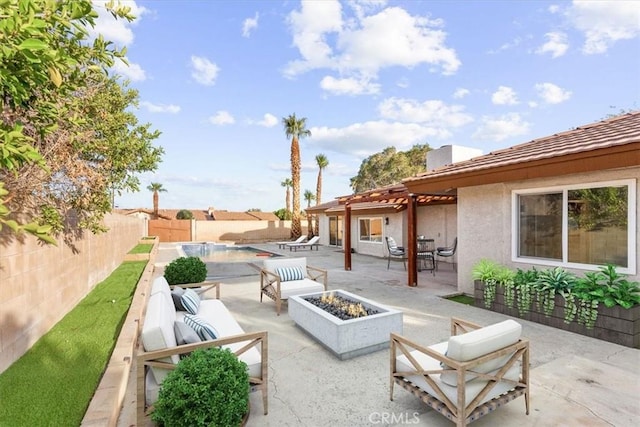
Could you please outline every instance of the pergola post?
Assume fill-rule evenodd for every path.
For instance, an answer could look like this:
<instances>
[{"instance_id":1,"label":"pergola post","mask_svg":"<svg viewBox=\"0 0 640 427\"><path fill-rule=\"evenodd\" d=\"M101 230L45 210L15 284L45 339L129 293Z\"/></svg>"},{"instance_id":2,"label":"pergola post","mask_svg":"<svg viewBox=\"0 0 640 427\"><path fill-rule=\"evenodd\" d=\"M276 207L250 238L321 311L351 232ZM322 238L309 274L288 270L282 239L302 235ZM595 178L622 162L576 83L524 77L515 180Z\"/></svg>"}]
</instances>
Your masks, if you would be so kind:
<instances>
[{"instance_id":1,"label":"pergola post","mask_svg":"<svg viewBox=\"0 0 640 427\"><path fill-rule=\"evenodd\" d=\"M407 243L408 267L407 271L408 277L408 286L413 287L417 287L417 200L415 194L409 194L407 205L408 226L407 235L408 242Z\"/></svg>"},{"instance_id":2,"label":"pergola post","mask_svg":"<svg viewBox=\"0 0 640 427\"><path fill-rule=\"evenodd\" d=\"M344 267L346 271L351 271L351 262L352 264L351 255L351 207L350 203L345 203L345 209L344 226L343 224L344 232L344 240L343 244L345 257L344 260Z\"/></svg>"}]
</instances>

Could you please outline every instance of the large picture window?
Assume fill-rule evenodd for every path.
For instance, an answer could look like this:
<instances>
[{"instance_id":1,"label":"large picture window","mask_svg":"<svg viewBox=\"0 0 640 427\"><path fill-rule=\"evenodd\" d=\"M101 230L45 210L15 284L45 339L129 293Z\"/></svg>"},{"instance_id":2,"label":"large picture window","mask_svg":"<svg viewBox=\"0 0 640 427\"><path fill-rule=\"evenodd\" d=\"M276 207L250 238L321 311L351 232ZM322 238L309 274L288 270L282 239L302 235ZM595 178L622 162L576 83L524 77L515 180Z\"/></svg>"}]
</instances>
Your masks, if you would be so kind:
<instances>
[{"instance_id":1,"label":"large picture window","mask_svg":"<svg viewBox=\"0 0 640 427\"><path fill-rule=\"evenodd\" d=\"M359 218L359 240L369 242L382 242L382 218Z\"/></svg>"},{"instance_id":2,"label":"large picture window","mask_svg":"<svg viewBox=\"0 0 640 427\"><path fill-rule=\"evenodd\" d=\"M608 264L615 264L623 272L635 274L635 260L632 249L635 245L635 205L635 181L617 181L605 183L595 183L569 187L531 190L514 192L513 204L514 208L514 247L515 259L525 259L529 262L551 265L564 265L572 267L592 268Z\"/></svg>"}]
</instances>

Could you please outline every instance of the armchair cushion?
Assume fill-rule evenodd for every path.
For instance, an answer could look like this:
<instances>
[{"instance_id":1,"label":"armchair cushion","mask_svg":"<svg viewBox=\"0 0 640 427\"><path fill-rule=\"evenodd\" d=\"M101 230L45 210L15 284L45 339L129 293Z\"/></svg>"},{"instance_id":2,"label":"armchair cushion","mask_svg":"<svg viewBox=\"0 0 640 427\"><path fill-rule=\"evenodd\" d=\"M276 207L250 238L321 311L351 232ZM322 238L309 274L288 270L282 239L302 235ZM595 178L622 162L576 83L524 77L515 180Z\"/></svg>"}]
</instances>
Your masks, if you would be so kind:
<instances>
[{"instance_id":1,"label":"armchair cushion","mask_svg":"<svg viewBox=\"0 0 640 427\"><path fill-rule=\"evenodd\" d=\"M445 351L446 356L457 361L465 362L487 354L508 346L515 343L520 339L522 327L519 323L510 319L505 321L501 322L459 335L453 336L449 339L447 347ZM475 367L472 370L479 373L489 373L501 367L508 361L512 354L509 354L502 357L490 360ZM457 377L455 372L445 372L441 374L441 380L448 385L457 386ZM473 380L477 376L469 374L464 377L467 382Z\"/></svg>"},{"instance_id":2,"label":"armchair cushion","mask_svg":"<svg viewBox=\"0 0 640 427\"><path fill-rule=\"evenodd\" d=\"M291 267L284 267L276 268L276 273L280 278L282 282L297 280L301 280L305 278L305 273L300 266L293 266Z\"/></svg>"},{"instance_id":3,"label":"armchair cushion","mask_svg":"<svg viewBox=\"0 0 640 427\"><path fill-rule=\"evenodd\" d=\"M185 314L183 318L184 324L192 328L199 336L203 340L212 340L217 338L219 334L214 327L203 319L198 316L189 314Z\"/></svg>"},{"instance_id":4,"label":"armchair cushion","mask_svg":"<svg viewBox=\"0 0 640 427\"><path fill-rule=\"evenodd\" d=\"M180 298L182 304L187 312L193 315L197 314L199 308L200 302L200 298L196 292L190 289L186 289Z\"/></svg>"}]
</instances>

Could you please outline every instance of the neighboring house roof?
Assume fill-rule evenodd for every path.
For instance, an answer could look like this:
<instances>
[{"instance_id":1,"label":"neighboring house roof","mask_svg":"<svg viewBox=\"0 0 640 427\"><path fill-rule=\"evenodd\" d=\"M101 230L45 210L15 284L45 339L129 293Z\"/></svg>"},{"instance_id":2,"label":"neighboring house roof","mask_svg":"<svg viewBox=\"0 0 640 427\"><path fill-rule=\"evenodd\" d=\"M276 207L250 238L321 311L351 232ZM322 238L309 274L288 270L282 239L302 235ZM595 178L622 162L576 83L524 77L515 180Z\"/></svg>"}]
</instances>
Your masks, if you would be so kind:
<instances>
[{"instance_id":1,"label":"neighboring house roof","mask_svg":"<svg viewBox=\"0 0 640 427\"><path fill-rule=\"evenodd\" d=\"M640 111L625 114L606 120L582 126L572 130L533 140L529 142L449 165L405 179L403 183L409 191L417 193L429 193L469 186L588 172L634 166L640 165Z\"/></svg>"},{"instance_id":2,"label":"neighboring house roof","mask_svg":"<svg viewBox=\"0 0 640 427\"><path fill-rule=\"evenodd\" d=\"M254 217L254 219L270 221L280 221L279 217L272 212L264 212L253 211L249 212L246 212L250 215Z\"/></svg>"}]
</instances>

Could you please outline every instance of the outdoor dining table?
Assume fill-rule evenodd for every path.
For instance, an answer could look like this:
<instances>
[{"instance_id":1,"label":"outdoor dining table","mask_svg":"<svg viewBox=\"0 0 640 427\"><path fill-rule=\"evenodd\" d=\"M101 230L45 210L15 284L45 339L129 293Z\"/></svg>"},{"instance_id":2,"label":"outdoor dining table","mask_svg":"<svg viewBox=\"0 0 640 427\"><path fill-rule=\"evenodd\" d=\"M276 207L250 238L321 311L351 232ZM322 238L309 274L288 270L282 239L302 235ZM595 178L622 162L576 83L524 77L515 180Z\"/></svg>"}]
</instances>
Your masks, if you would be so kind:
<instances>
[{"instance_id":1,"label":"outdoor dining table","mask_svg":"<svg viewBox=\"0 0 640 427\"><path fill-rule=\"evenodd\" d=\"M421 265L423 265L425 270L431 271L435 276L435 240L431 238L427 238L423 236L419 236L417 239L417 259L418 271L422 271ZM429 266L428 261L430 264Z\"/></svg>"}]
</instances>

